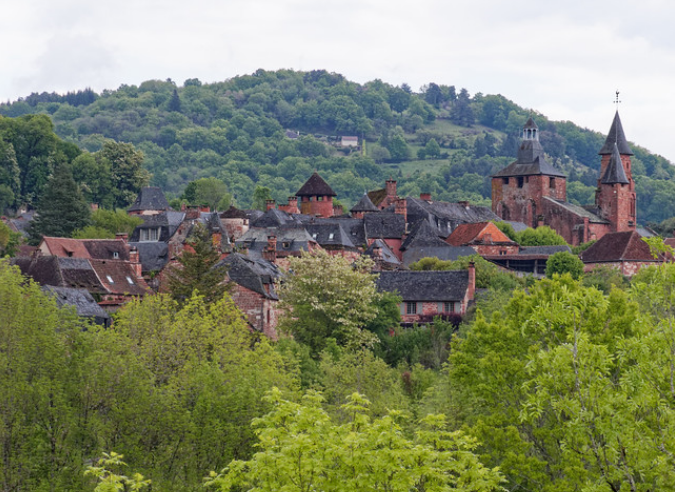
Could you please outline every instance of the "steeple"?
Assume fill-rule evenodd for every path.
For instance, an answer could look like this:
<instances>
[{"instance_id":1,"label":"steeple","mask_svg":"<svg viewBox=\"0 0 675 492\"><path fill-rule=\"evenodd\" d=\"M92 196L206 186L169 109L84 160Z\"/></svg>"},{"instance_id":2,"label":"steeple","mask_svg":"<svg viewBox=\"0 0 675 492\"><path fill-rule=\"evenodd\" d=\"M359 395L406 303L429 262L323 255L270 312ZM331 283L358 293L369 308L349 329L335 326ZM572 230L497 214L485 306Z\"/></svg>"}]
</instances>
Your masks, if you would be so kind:
<instances>
[{"instance_id":1,"label":"steeple","mask_svg":"<svg viewBox=\"0 0 675 492\"><path fill-rule=\"evenodd\" d=\"M634 155L629 146L624 133L618 111L617 110L606 140L602 148L599 152L599 155L611 155L613 152L613 147L615 143L618 148L619 155Z\"/></svg>"},{"instance_id":2,"label":"steeple","mask_svg":"<svg viewBox=\"0 0 675 492\"><path fill-rule=\"evenodd\" d=\"M523 128L523 132L522 136L523 140L539 140L538 128L534 120L530 117Z\"/></svg>"},{"instance_id":3,"label":"steeple","mask_svg":"<svg viewBox=\"0 0 675 492\"><path fill-rule=\"evenodd\" d=\"M629 181L626 175L617 143L614 143L612 152L605 172L601 179L601 184L614 184L618 183L623 184L629 184Z\"/></svg>"}]
</instances>

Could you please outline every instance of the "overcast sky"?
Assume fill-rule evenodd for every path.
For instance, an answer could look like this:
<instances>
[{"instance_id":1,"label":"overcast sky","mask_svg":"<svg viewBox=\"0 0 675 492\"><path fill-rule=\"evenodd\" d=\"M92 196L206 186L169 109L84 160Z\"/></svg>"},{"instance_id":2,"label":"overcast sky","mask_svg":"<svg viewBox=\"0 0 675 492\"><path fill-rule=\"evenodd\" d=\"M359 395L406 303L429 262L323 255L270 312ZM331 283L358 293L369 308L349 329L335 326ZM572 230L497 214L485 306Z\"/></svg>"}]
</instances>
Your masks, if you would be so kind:
<instances>
[{"instance_id":1,"label":"overcast sky","mask_svg":"<svg viewBox=\"0 0 675 492\"><path fill-rule=\"evenodd\" d=\"M675 162L675 99L669 91L675 89L675 3L659 0L540 0L518 1L480 0L466 1L444 0L219 0L3 0L0 25L0 101L14 100L35 91L62 92L90 87L97 91L154 79L172 79L181 85L185 79L197 77L204 82L220 81L261 68L272 70L287 68L299 70L326 69L361 83L378 78L395 85L406 82L415 90L429 82L467 88L470 93L501 94L521 106L534 109L555 120L568 120L606 134L615 112L614 92L620 90L620 116L628 139Z\"/></svg>"}]
</instances>

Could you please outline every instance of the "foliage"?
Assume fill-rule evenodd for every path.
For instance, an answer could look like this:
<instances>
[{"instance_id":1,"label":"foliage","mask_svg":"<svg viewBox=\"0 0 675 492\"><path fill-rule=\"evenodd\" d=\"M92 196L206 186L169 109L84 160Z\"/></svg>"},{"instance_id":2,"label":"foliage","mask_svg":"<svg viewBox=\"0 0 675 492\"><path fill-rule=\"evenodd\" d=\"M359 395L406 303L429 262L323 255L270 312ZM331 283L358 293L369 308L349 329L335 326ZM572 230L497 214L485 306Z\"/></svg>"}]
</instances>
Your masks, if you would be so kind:
<instances>
[{"instance_id":1,"label":"foliage","mask_svg":"<svg viewBox=\"0 0 675 492\"><path fill-rule=\"evenodd\" d=\"M112 469L122 467L127 465L122 460L123 456L113 452L109 453L103 453L103 457L99 461L98 466L88 466L85 475L90 475L96 478L97 485L93 492L116 492L124 490L137 491L143 489L151 484L151 480L145 480L143 476L139 474L135 474L130 478L126 476L115 473Z\"/></svg>"},{"instance_id":2,"label":"foliage","mask_svg":"<svg viewBox=\"0 0 675 492\"><path fill-rule=\"evenodd\" d=\"M626 277L624 277L620 270L610 266L604 266L600 265L593 268L590 272L584 273L582 280L582 284L587 287L593 287L608 295L613 288L618 288L623 289L627 288L629 283Z\"/></svg>"},{"instance_id":3,"label":"foliage","mask_svg":"<svg viewBox=\"0 0 675 492\"><path fill-rule=\"evenodd\" d=\"M219 474L212 472L207 485L216 487L222 491L253 489L263 492L282 490L296 491L313 490L335 491L350 490L383 490L407 492L412 489L433 491L454 488L475 492L498 490L502 478L497 470L483 467L474 452L476 441L460 432L447 432L443 415L430 415L420 421L420 428L413 441L404 435L398 422L403 418L399 412L392 412L387 416L371 420L368 416L369 401L357 393L352 394L342 410L351 417L349 421L341 425L332 422L327 413L321 408L322 397L314 392L307 392L300 404L282 400L279 390L274 390L266 397L273 406L273 411L255 422L259 452L250 461L234 461Z\"/></svg>"},{"instance_id":4,"label":"foliage","mask_svg":"<svg viewBox=\"0 0 675 492\"><path fill-rule=\"evenodd\" d=\"M75 239L115 239L115 234L107 229L98 226L92 225L88 225L81 229L79 229L73 232L72 237Z\"/></svg>"},{"instance_id":5,"label":"foliage","mask_svg":"<svg viewBox=\"0 0 675 492\"><path fill-rule=\"evenodd\" d=\"M292 334L298 342L308 345L315 358L324 349L328 338L334 338L340 346L358 347L372 345L377 338L371 333L363 330L364 326L378 314L376 303L379 297L375 284L375 276L370 273L372 261L365 257L358 258L354 264L341 256L332 256L322 249L309 253L305 253L299 258L289 258L290 272L278 289L280 300L280 308L285 312L278 323L281 331Z\"/></svg>"},{"instance_id":6,"label":"foliage","mask_svg":"<svg viewBox=\"0 0 675 492\"><path fill-rule=\"evenodd\" d=\"M419 364L427 368L440 369L447 359L450 340L457 327L452 323L436 319L433 323L409 328L398 327L390 333L380 336L380 342L375 349L375 353L390 365L394 367L404 364L411 366Z\"/></svg>"},{"instance_id":7,"label":"foliage","mask_svg":"<svg viewBox=\"0 0 675 492\"><path fill-rule=\"evenodd\" d=\"M567 245L567 242L558 234L554 230L547 226L540 226L535 229L529 228L519 233L517 242L522 246L537 246L560 245Z\"/></svg>"},{"instance_id":8,"label":"foliage","mask_svg":"<svg viewBox=\"0 0 675 492\"><path fill-rule=\"evenodd\" d=\"M36 209L36 215L29 227L30 242L36 246L43 236L64 237L70 237L77 230L89 225L91 212L89 206L84 200L73 178L68 166L64 164L58 167L46 186Z\"/></svg>"},{"instance_id":9,"label":"foliage","mask_svg":"<svg viewBox=\"0 0 675 492\"><path fill-rule=\"evenodd\" d=\"M492 221L500 231L504 233L507 237L513 241L518 242L519 238L518 234L510 223L501 221Z\"/></svg>"},{"instance_id":10,"label":"foliage","mask_svg":"<svg viewBox=\"0 0 675 492\"><path fill-rule=\"evenodd\" d=\"M550 256L549 257L546 264L546 277L553 278L553 275L561 275L567 273L571 275L573 279L578 280L583 275L584 265L577 255L566 251L557 252Z\"/></svg>"},{"instance_id":11,"label":"foliage","mask_svg":"<svg viewBox=\"0 0 675 492\"><path fill-rule=\"evenodd\" d=\"M210 233L206 227L201 224L197 224L193 228L184 248L178 258L178 264L171 266L168 275L168 282L169 290L173 298L179 302L183 302L191 297L195 292L203 296L207 302L213 302L219 300L228 289L229 284L225 283L226 277L226 268L215 265L220 261L220 253L213 243Z\"/></svg>"},{"instance_id":12,"label":"foliage","mask_svg":"<svg viewBox=\"0 0 675 492\"><path fill-rule=\"evenodd\" d=\"M591 246L597 242L597 240L591 240L587 242L580 244L576 246L572 246L571 249L573 254L578 255L587 250Z\"/></svg>"},{"instance_id":13,"label":"foliage","mask_svg":"<svg viewBox=\"0 0 675 492\"><path fill-rule=\"evenodd\" d=\"M18 251L18 249L22 241L22 237L20 233L13 232L4 222L0 221L0 258L4 256L14 256Z\"/></svg>"},{"instance_id":14,"label":"foliage","mask_svg":"<svg viewBox=\"0 0 675 492\"><path fill-rule=\"evenodd\" d=\"M118 233L124 233L131 235L136 227L143 223L143 219L137 216L129 215L122 209L112 210L102 209L100 208L91 213L92 226L107 230L114 235Z\"/></svg>"},{"instance_id":15,"label":"foliage","mask_svg":"<svg viewBox=\"0 0 675 492\"><path fill-rule=\"evenodd\" d=\"M520 282L512 273L500 271L496 265L476 254L471 256L461 257L454 261L446 260L441 260L435 257L423 258L409 265L410 270L460 270L469 268L470 263L474 263L476 274L476 288L490 288L502 290L512 290L518 287Z\"/></svg>"},{"instance_id":16,"label":"foliage","mask_svg":"<svg viewBox=\"0 0 675 492\"><path fill-rule=\"evenodd\" d=\"M133 202L141 189L148 184L150 177L149 173L142 167L144 157L142 152L137 150L133 144L116 142L109 140L104 143L102 148L99 153L100 159L109 164L111 172L111 178L113 194L113 198L112 209L125 208Z\"/></svg>"},{"instance_id":17,"label":"foliage","mask_svg":"<svg viewBox=\"0 0 675 492\"><path fill-rule=\"evenodd\" d=\"M190 205L196 206L203 205L208 205L211 210L225 210L230 207L231 197L228 192L226 184L222 181L216 178L211 177L209 178L203 178L189 182L181 197Z\"/></svg>"}]
</instances>

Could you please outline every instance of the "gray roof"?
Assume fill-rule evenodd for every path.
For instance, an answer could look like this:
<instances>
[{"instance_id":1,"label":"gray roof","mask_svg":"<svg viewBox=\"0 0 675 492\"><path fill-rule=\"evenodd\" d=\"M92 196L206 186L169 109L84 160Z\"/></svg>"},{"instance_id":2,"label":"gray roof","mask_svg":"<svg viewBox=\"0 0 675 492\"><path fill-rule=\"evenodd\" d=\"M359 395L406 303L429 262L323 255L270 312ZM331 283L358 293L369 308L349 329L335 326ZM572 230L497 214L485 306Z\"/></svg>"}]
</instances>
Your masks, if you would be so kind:
<instances>
[{"instance_id":1,"label":"gray roof","mask_svg":"<svg viewBox=\"0 0 675 492\"><path fill-rule=\"evenodd\" d=\"M599 223L607 223L607 221L601 218L595 214L588 210L580 206L567 202L561 200L557 200L547 196L544 196L543 199L548 201L569 211L581 217L589 217L590 222Z\"/></svg>"},{"instance_id":2,"label":"gray roof","mask_svg":"<svg viewBox=\"0 0 675 492\"><path fill-rule=\"evenodd\" d=\"M129 245L137 248L139 255L139 259L142 266L142 272L143 274L155 271L160 271L165 267L169 260L169 251L168 244L164 242L130 242Z\"/></svg>"},{"instance_id":3,"label":"gray roof","mask_svg":"<svg viewBox=\"0 0 675 492\"><path fill-rule=\"evenodd\" d=\"M606 140L603 146L599 152L599 155L609 155L613 153L613 145L616 144L621 155L634 155L629 146L624 133L618 111L617 111L614 118Z\"/></svg>"},{"instance_id":4,"label":"gray roof","mask_svg":"<svg viewBox=\"0 0 675 492\"><path fill-rule=\"evenodd\" d=\"M382 213L377 214L366 214L363 219L364 223L366 237L369 239L380 238L401 238L405 232L405 220L403 216L398 214Z\"/></svg>"},{"instance_id":5,"label":"gray roof","mask_svg":"<svg viewBox=\"0 0 675 492\"><path fill-rule=\"evenodd\" d=\"M460 301L464 299L468 286L468 270L459 271L385 271L380 273L376 283L379 290L386 292L396 292L402 297L403 301Z\"/></svg>"},{"instance_id":6,"label":"gray roof","mask_svg":"<svg viewBox=\"0 0 675 492\"><path fill-rule=\"evenodd\" d=\"M162 191L159 187L147 187L142 189L141 189L134 203L129 207L128 212L139 211L153 210L166 211L171 209Z\"/></svg>"},{"instance_id":7,"label":"gray roof","mask_svg":"<svg viewBox=\"0 0 675 492\"><path fill-rule=\"evenodd\" d=\"M281 272L275 264L263 259L251 257L237 253L233 253L218 263L215 268L226 266L227 270L227 274L230 279L240 285L269 299L279 300L275 290L275 283L281 276Z\"/></svg>"},{"instance_id":8,"label":"gray roof","mask_svg":"<svg viewBox=\"0 0 675 492\"><path fill-rule=\"evenodd\" d=\"M299 197L304 196L336 196L336 194L324 179L315 171L295 195Z\"/></svg>"},{"instance_id":9,"label":"gray roof","mask_svg":"<svg viewBox=\"0 0 675 492\"><path fill-rule=\"evenodd\" d=\"M629 180L626 176L625 171L619 150L617 144L613 143L613 150L606 170L601 180L601 183L606 184L613 184L617 183L624 184L629 184Z\"/></svg>"},{"instance_id":10,"label":"gray roof","mask_svg":"<svg viewBox=\"0 0 675 492\"><path fill-rule=\"evenodd\" d=\"M450 245L438 237L437 229L433 227L427 219L423 219L413 225L410 233L401 246L401 250L407 250L412 248L429 247L437 247L441 248L446 247L450 247Z\"/></svg>"},{"instance_id":11,"label":"gray roof","mask_svg":"<svg viewBox=\"0 0 675 492\"><path fill-rule=\"evenodd\" d=\"M309 244L316 241L309 234L303 226L287 226L286 227L270 228L251 228L236 241L235 243L238 248L244 247L248 249L251 256L259 256L268 244L268 236L276 236L277 240L277 252L296 253L309 250Z\"/></svg>"},{"instance_id":12,"label":"gray roof","mask_svg":"<svg viewBox=\"0 0 675 492\"><path fill-rule=\"evenodd\" d=\"M502 221L511 225L515 232L521 232L527 229L528 227L525 223L518 221Z\"/></svg>"},{"instance_id":13,"label":"gray roof","mask_svg":"<svg viewBox=\"0 0 675 492\"><path fill-rule=\"evenodd\" d=\"M361 246L365 247L367 242L366 239L364 220L350 217L341 217L321 218L305 215L299 215L298 217L304 225L317 224L339 224L350 237L353 244L357 246Z\"/></svg>"},{"instance_id":14,"label":"gray roof","mask_svg":"<svg viewBox=\"0 0 675 492\"><path fill-rule=\"evenodd\" d=\"M352 212L378 212L380 211L373 203L366 192L364 194L357 204L353 206L350 210Z\"/></svg>"},{"instance_id":15,"label":"gray roof","mask_svg":"<svg viewBox=\"0 0 675 492\"><path fill-rule=\"evenodd\" d=\"M525 125L524 124L524 129L538 129L538 127L534 121L532 117L529 117Z\"/></svg>"},{"instance_id":16,"label":"gray roof","mask_svg":"<svg viewBox=\"0 0 675 492\"><path fill-rule=\"evenodd\" d=\"M105 310L98 305L92 296L87 290L74 288L51 286L43 286L42 290L48 293L54 297L59 307L68 306L74 307L79 317L98 318L105 321L111 317Z\"/></svg>"},{"instance_id":17,"label":"gray roof","mask_svg":"<svg viewBox=\"0 0 675 492\"><path fill-rule=\"evenodd\" d=\"M381 251L380 256L381 260L387 263L394 265L401 265L401 262L396 256L391 249L383 239L377 239L365 250L364 255L375 257L374 252L374 248L380 248Z\"/></svg>"},{"instance_id":18,"label":"gray roof","mask_svg":"<svg viewBox=\"0 0 675 492\"><path fill-rule=\"evenodd\" d=\"M18 258L12 259L12 263L20 267L22 273L41 285L48 285L62 287L82 288L90 292L107 293L107 289L102 285L89 259L83 258L78 258L47 256L38 256L31 258Z\"/></svg>"},{"instance_id":19,"label":"gray roof","mask_svg":"<svg viewBox=\"0 0 675 492\"><path fill-rule=\"evenodd\" d=\"M275 227L292 224L300 224L300 218L296 215L292 215L272 207L272 209L268 210L261 216L251 221L251 227Z\"/></svg>"},{"instance_id":20,"label":"gray roof","mask_svg":"<svg viewBox=\"0 0 675 492\"><path fill-rule=\"evenodd\" d=\"M324 223L307 223L304 226L307 231L318 244L325 248L336 247L354 249L356 249L356 245L352 240L349 233L341 226L339 222L328 222Z\"/></svg>"},{"instance_id":21,"label":"gray roof","mask_svg":"<svg viewBox=\"0 0 675 492\"><path fill-rule=\"evenodd\" d=\"M409 223L415 223L422 219L429 219L431 224L437 228L439 236L447 237L457 225L464 223L472 223L502 220L488 208L469 204L434 201L430 202L409 196L410 197L406 197L407 209L407 218Z\"/></svg>"},{"instance_id":22,"label":"gray roof","mask_svg":"<svg viewBox=\"0 0 675 492\"><path fill-rule=\"evenodd\" d=\"M448 245L445 247L414 247L403 252L403 263L405 267L409 267L413 263L417 262L423 258L438 258L439 260L450 261L455 261L461 257L472 256L476 254L475 250L469 246L452 246Z\"/></svg>"}]
</instances>

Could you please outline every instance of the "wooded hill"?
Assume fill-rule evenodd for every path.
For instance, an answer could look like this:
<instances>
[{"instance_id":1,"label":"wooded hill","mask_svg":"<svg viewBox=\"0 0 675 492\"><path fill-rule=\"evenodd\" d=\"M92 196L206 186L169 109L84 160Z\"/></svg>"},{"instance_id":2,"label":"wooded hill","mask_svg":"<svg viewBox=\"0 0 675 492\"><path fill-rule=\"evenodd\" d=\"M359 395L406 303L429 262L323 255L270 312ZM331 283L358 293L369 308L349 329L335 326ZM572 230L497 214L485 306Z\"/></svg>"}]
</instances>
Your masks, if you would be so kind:
<instances>
[{"instance_id":1,"label":"wooded hill","mask_svg":"<svg viewBox=\"0 0 675 492\"><path fill-rule=\"evenodd\" d=\"M430 82L416 94L406 84L396 87L376 79L363 85L348 81L344 76L321 70L308 72L259 70L254 73L211 84L203 84L197 79L187 79L181 87L172 81L153 80L96 93L88 89L63 95L36 93L12 103L0 104L0 115L12 117L38 113L50 115L57 136L92 153L101 150L106 139L129 142L144 153L144 168L152 174L151 184L160 186L171 195L178 197L189 182L202 177L215 177L225 182L239 207L250 207L256 187L268 187L276 202L283 202L298 189L314 169L319 171L347 207L357 201L364 191L381 187L386 177L398 178L400 194L408 196L430 191L435 199L451 201L464 200L487 205L490 198L490 175L515 159L520 130L528 117L533 115L540 129L541 141L553 165L568 175L568 200L581 205L593 202L600 160L597 154L606 136L580 127L570 122L550 122L545 116L519 106L500 95L469 94L468 90ZM670 198L675 194L675 168L665 159L633 144L633 169L638 195L638 216L641 223L658 222L675 215L675 205ZM341 148L340 136L359 136L360 149ZM608 129L613 115L607 114ZM0 172L0 187L5 183Z\"/></svg>"}]
</instances>

